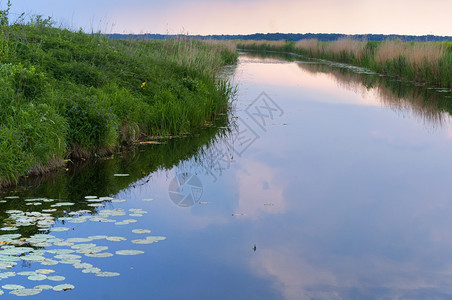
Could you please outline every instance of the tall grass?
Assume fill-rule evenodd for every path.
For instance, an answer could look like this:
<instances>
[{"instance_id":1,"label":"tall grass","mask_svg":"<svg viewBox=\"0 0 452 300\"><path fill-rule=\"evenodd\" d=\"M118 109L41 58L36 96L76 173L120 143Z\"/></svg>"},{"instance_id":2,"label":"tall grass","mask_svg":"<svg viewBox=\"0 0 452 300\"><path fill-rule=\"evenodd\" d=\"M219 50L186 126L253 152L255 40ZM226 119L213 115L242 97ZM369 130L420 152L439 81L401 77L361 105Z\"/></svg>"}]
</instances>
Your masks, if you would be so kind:
<instances>
[{"instance_id":1,"label":"tall grass","mask_svg":"<svg viewBox=\"0 0 452 300\"><path fill-rule=\"evenodd\" d=\"M278 46L271 42L259 41L254 41L238 42L238 48L265 51L269 50L276 51L291 52L314 58L326 59L365 67L383 74L405 79L443 87L452 87L452 43L418 42L404 42L397 40L389 40L381 42L367 41L359 41L345 38L332 42L320 42L314 39L301 40L296 43L290 42L279 42Z\"/></svg>"},{"instance_id":2,"label":"tall grass","mask_svg":"<svg viewBox=\"0 0 452 300\"><path fill-rule=\"evenodd\" d=\"M56 164L68 156L74 158L109 153L121 144L126 144L155 135L176 135L188 132L213 120L228 109L232 89L228 83L216 78L222 66L235 62L237 55L226 46L181 38L167 41L130 41L110 40L99 34L87 34L54 27L51 20L36 16L31 21L8 24L7 11L0 15L0 114L0 183L14 181L20 176L35 171L41 171Z\"/></svg>"}]
</instances>

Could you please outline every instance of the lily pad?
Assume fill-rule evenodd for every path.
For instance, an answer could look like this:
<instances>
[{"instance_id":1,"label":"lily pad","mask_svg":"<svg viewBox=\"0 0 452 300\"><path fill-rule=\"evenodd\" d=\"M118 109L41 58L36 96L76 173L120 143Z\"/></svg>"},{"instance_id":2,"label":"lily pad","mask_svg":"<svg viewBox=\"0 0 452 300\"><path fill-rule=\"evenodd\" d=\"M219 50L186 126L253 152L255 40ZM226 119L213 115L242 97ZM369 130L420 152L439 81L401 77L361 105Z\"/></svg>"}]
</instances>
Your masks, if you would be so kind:
<instances>
[{"instance_id":1,"label":"lily pad","mask_svg":"<svg viewBox=\"0 0 452 300\"><path fill-rule=\"evenodd\" d=\"M84 273L96 273L101 272L101 269L94 267L90 267L92 268L86 268L81 271Z\"/></svg>"},{"instance_id":2,"label":"lily pad","mask_svg":"<svg viewBox=\"0 0 452 300\"><path fill-rule=\"evenodd\" d=\"M96 276L103 277L113 277L121 275L119 274L121 273L113 272L99 272L95 274Z\"/></svg>"},{"instance_id":3,"label":"lily pad","mask_svg":"<svg viewBox=\"0 0 452 300\"><path fill-rule=\"evenodd\" d=\"M77 263L79 264L74 264L74 268L81 269L88 269L93 267L94 266L88 263Z\"/></svg>"},{"instance_id":4,"label":"lily pad","mask_svg":"<svg viewBox=\"0 0 452 300\"><path fill-rule=\"evenodd\" d=\"M93 236L89 236L88 238L92 240L96 240L105 239L109 236L103 235L97 235Z\"/></svg>"},{"instance_id":5,"label":"lily pad","mask_svg":"<svg viewBox=\"0 0 452 300\"><path fill-rule=\"evenodd\" d=\"M54 276L48 276L47 279L53 281L61 281L65 280L65 277L63 276L56 275Z\"/></svg>"},{"instance_id":6,"label":"lily pad","mask_svg":"<svg viewBox=\"0 0 452 300\"><path fill-rule=\"evenodd\" d=\"M62 291L71 290L75 288L76 287L71 284L60 284L62 285L58 285L54 287L53 286L53 290L58 292Z\"/></svg>"},{"instance_id":7,"label":"lily pad","mask_svg":"<svg viewBox=\"0 0 452 300\"><path fill-rule=\"evenodd\" d=\"M48 274L56 272L54 271L56 270L48 269L39 269L35 271L36 273L41 274Z\"/></svg>"},{"instance_id":8,"label":"lily pad","mask_svg":"<svg viewBox=\"0 0 452 300\"><path fill-rule=\"evenodd\" d=\"M86 253L85 256L89 257L100 258L104 258L111 257L114 255L111 253L105 252L102 252L98 253Z\"/></svg>"},{"instance_id":9,"label":"lily pad","mask_svg":"<svg viewBox=\"0 0 452 300\"><path fill-rule=\"evenodd\" d=\"M112 241L118 242L121 241L127 240L126 238L117 236L110 236L106 238L107 240Z\"/></svg>"},{"instance_id":10,"label":"lily pad","mask_svg":"<svg viewBox=\"0 0 452 300\"><path fill-rule=\"evenodd\" d=\"M47 290L53 289L53 286L47 285L38 285L34 287L34 289Z\"/></svg>"},{"instance_id":11,"label":"lily pad","mask_svg":"<svg viewBox=\"0 0 452 300\"><path fill-rule=\"evenodd\" d=\"M12 290L22 289L26 288L21 285L11 284L5 284L7 285L3 285L2 288L8 290Z\"/></svg>"},{"instance_id":12,"label":"lily pad","mask_svg":"<svg viewBox=\"0 0 452 300\"><path fill-rule=\"evenodd\" d=\"M28 277L28 280L37 281L41 281L47 279L47 276L42 274L35 274L37 275L32 275Z\"/></svg>"},{"instance_id":13,"label":"lily pad","mask_svg":"<svg viewBox=\"0 0 452 300\"><path fill-rule=\"evenodd\" d=\"M142 234L151 233L151 230L145 229L136 229L132 230L132 232L138 234Z\"/></svg>"},{"instance_id":14,"label":"lily pad","mask_svg":"<svg viewBox=\"0 0 452 300\"><path fill-rule=\"evenodd\" d=\"M59 232L64 231L68 231L71 229L67 227L54 227L50 229L52 230L51 231Z\"/></svg>"},{"instance_id":15,"label":"lily pad","mask_svg":"<svg viewBox=\"0 0 452 300\"><path fill-rule=\"evenodd\" d=\"M88 238L70 238L66 240L67 242L76 243L83 243L92 241L92 239Z\"/></svg>"},{"instance_id":16,"label":"lily pad","mask_svg":"<svg viewBox=\"0 0 452 300\"><path fill-rule=\"evenodd\" d=\"M143 252L145 251L135 250L119 250L115 252L115 254L120 255L137 255L145 253Z\"/></svg>"},{"instance_id":17,"label":"lily pad","mask_svg":"<svg viewBox=\"0 0 452 300\"><path fill-rule=\"evenodd\" d=\"M25 288L21 289L15 289L9 293L18 296L29 296L36 295L42 292L42 289L34 288L30 289L26 289Z\"/></svg>"},{"instance_id":18,"label":"lily pad","mask_svg":"<svg viewBox=\"0 0 452 300\"><path fill-rule=\"evenodd\" d=\"M81 256L73 254L58 254L60 255L56 255L54 258L62 260L76 260L81 258Z\"/></svg>"}]
</instances>

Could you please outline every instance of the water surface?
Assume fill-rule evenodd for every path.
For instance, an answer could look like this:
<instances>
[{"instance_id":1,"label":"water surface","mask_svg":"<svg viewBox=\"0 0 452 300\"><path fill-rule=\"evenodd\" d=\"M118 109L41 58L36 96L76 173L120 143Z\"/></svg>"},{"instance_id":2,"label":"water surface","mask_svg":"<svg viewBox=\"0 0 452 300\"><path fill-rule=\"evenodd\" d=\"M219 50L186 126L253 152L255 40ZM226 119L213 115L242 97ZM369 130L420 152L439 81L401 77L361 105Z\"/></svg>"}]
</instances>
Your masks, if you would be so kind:
<instances>
[{"instance_id":1,"label":"water surface","mask_svg":"<svg viewBox=\"0 0 452 300\"><path fill-rule=\"evenodd\" d=\"M170 140L160 145L148 145L114 157L71 167L47 178L31 179L4 196L0 214L5 227L11 225L9 210L41 211L58 202L72 202L74 206L56 207L54 227L70 227L68 232L49 231L56 239L66 239L101 235L125 237L124 241L112 241L105 238L84 242L74 242L74 246L41 245L40 250L68 249L81 244L96 243L114 256L103 258L90 257L79 253L81 261L108 272L118 272L118 276L105 278L86 273L67 262L45 267L38 261L21 260L11 268L0 273L55 269L51 275L65 276L65 281L32 281L22 274L0 280L0 285L19 284L29 288L39 285L73 284L75 289L62 292L44 290L33 298L52 299L279 299L447 298L452 296L452 197L449 189L452 178L452 131L449 112L450 92L386 78L361 69L323 62L303 61L298 57L280 58L242 54L237 65L229 70L238 86L238 93L232 114L214 126L188 137ZM48 231L33 225L4 233L20 233L24 237ZM107 217L118 222L134 219L133 223L98 222L103 210L116 210L120 215ZM86 196L109 197L100 207L92 207ZM38 197L57 200L39 205L27 205L25 199ZM163 238L151 244L135 244L130 241L148 236ZM131 249L145 252L134 256L117 255L116 251ZM79 224L80 216L69 216L69 212L77 212L88 221ZM148 229L151 233L133 233L132 229ZM55 254L44 252L43 257L53 258ZM4 198L18 195L19 199Z\"/></svg>"}]
</instances>

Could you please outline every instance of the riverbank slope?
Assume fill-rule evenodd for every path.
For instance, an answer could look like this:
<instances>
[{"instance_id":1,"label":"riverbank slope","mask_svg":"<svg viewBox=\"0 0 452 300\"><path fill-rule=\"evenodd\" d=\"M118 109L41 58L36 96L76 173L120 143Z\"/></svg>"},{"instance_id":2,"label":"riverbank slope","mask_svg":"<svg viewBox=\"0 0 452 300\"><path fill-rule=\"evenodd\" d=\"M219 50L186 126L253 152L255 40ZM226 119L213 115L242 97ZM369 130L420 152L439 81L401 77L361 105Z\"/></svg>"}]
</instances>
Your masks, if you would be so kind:
<instances>
[{"instance_id":1,"label":"riverbank slope","mask_svg":"<svg viewBox=\"0 0 452 300\"><path fill-rule=\"evenodd\" d=\"M182 38L163 41L133 41L111 40L100 34L88 34L54 27L50 19L36 18L26 24L8 24L4 22L0 27L0 83L2 87L0 94L0 185L16 181L18 177L33 173L39 173L58 165L66 158L83 158L111 153L120 145L133 143L141 139L153 136L179 135L203 126L228 109L232 89L227 81L217 79L217 75L223 66L234 63L237 58L236 52L225 47Z\"/></svg>"}]
</instances>

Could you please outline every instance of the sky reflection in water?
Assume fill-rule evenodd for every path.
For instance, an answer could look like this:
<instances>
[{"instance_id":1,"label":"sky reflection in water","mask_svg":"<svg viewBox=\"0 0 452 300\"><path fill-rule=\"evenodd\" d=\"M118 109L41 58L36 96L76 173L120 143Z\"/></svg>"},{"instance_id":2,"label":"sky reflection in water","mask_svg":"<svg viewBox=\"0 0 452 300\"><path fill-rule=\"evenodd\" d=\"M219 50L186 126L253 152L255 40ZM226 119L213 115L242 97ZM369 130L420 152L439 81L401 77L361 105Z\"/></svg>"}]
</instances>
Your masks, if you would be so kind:
<instances>
[{"instance_id":1,"label":"sky reflection in water","mask_svg":"<svg viewBox=\"0 0 452 300\"><path fill-rule=\"evenodd\" d=\"M152 296L159 299L211 299L396 298L423 298L446 297L452 295L452 217L452 199L449 188L452 176L450 117L444 110L445 94L438 91L409 87L404 83L387 81L375 75L351 73L338 67L302 62L282 62L274 58L262 58L243 55L234 72L239 89L235 121L256 139L245 149L238 140L218 170L215 146L205 147L204 153L167 170L164 166L114 196L128 201L112 205L126 209L136 207L150 211L134 228L150 228L155 235L165 235L168 239L151 247L139 257L116 258L109 263L122 275L114 279L96 279L73 275L78 284L75 290L65 294L65 298L96 297L115 299ZM187 172L193 173L202 181L202 198L193 207L181 207L174 204L168 194L168 185L175 175ZM284 111L260 126L251 117L249 106L263 91ZM88 234L94 229L80 224L76 229L80 235ZM230 137L218 140L220 150L233 143ZM127 235L126 229L122 229L116 235Z\"/></svg>"}]
</instances>

